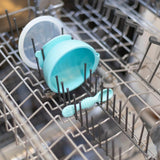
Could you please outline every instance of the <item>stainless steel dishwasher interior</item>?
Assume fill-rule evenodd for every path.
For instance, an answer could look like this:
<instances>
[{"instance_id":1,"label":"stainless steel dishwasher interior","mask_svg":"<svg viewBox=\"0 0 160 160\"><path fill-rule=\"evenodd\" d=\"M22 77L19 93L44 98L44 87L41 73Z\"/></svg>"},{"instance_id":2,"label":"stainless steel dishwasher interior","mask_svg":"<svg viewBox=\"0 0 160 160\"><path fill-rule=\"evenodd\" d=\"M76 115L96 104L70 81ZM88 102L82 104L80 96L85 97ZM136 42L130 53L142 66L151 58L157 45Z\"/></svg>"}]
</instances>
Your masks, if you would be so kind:
<instances>
[{"instance_id":1,"label":"stainless steel dishwasher interior","mask_svg":"<svg viewBox=\"0 0 160 160\"><path fill-rule=\"evenodd\" d=\"M47 160L54 159L72 160L90 159L94 160L103 159L121 160L148 159L160 159L160 101L159 66L160 62L159 57L159 31L157 26L150 22L140 13L144 6L146 11L157 18L159 18L158 9L151 3L141 0L134 1L130 0L125 0L122 4L122 0L74 0L76 1L66 0L58 4L44 5L45 1L41 0L41 3L35 3L32 7L30 2L25 8L32 16L49 15L58 17L64 23L64 27L67 31L75 39L80 39L91 45L100 55L100 63L95 73L90 72L90 77L78 88L66 94L56 94L50 91L44 80L42 72L28 68L19 56L17 45L19 34L25 24L18 23L17 13L23 12L23 9L9 14L6 9L6 15L0 16L0 22L8 19L12 22L14 17L17 17L17 23L12 23L0 35L0 128L0 160L35 159L43 159ZM61 112L66 104L77 103L86 97L93 96L104 88L112 88L114 92L113 98L103 103L98 103L91 109L78 112L75 116L68 118L62 117ZM46 8L37 7L38 4L42 4ZM34 17L26 16L30 18Z\"/></svg>"}]
</instances>

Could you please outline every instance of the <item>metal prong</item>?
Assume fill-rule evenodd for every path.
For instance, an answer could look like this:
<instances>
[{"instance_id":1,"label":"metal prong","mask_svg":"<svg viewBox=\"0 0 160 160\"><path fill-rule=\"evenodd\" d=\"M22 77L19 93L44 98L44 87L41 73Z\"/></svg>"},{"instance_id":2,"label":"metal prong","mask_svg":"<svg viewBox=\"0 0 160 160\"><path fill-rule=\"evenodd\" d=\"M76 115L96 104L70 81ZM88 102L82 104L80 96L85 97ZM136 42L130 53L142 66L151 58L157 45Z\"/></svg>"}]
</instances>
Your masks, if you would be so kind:
<instances>
[{"instance_id":1,"label":"metal prong","mask_svg":"<svg viewBox=\"0 0 160 160\"><path fill-rule=\"evenodd\" d=\"M39 74L40 78L41 76L42 78L41 73L38 60L36 56L36 61Z\"/></svg>"},{"instance_id":2,"label":"metal prong","mask_svg":"<svg viewBox=\"0 0 160 160\"><path fill-rule=\"evenodd\" d=\"M13 38L13 30L10 19L8 14L8 10L6 9L5 11L7 18L10 30L12 36Z\"/></svg>"},{"instance_id":3,"label":"metal prong","mask_svg":"<svg viewBox=\"0 0 160 160\"><path fill-rule=\"evenodd\" d=\"M140 135L138 146L139 144L140 146L142 138L144 130L144 125L143 123L142 129Z\"/></svg>"},{"instance_id":4,"label":"metal prong","mask_svg":"<svg viewBox=\"0 0 160 160\"><path fill-rule=\"evenodd\" d=\"M87 67L86 69L87 65L85 62L84 67L84 81L86 84L86 71Z\"/></svg>"},{"instance_id":5,"label":"metal prong","mask_svg":"<svg viewBox=\"0 0 160 160\"><path fill-rule=\"evenodd\" d=\"M64 85L62 81L61 84L63 95L64 106L66 106L66 98L64 89Z\"/></svg>"},{"instance_id":6,"label":"metal prong","mask_svg":"<svg viewBox=\"0 0 160 160\"><path fill-rule=\"evenodd\" d=\"M42 15L45 15L45 9L42 10Z\"/></svg>"},{"instance_id":7,"label":"metal prong","mask_svg":"<svg viewBox=\"0 0 160 160\"><path fill-rule=\"evenodd\" d=\"M125 131L127 131L128 121L128 107L126 107L126 112L125 125Z\"/></svg>"},{"instance_id":8,"label":"metal prong","mask_svg":"<svg viewBox=\"0 0 160 160\"><path fill-rule=\"evenodd\" d=\"M41 51L43 59L44 62L45 58L45 57L43 48L42 47Z\"/></svg>"},{"instance_id":9,"label":"metal prong","mask_svg":"<svg viewBox=\"0 0 160 160\"><path fill-rule=\"evenodd\" d=\"M60 90L59 83L58 76L55 76L56 80L57 87L59 102L60 100Z\"/></svg>"},{"instance_id":10,"label":"metal prong","mask_svg":"<svg viewBox=\"0 0 160 160\"><path fill-rule=\"evenodd\" d=\"M116 14L115 16L115 10L114 12L114 16L112 21L111 24L110 28L108 30L108 36L110 34L113 26L117 18Z\"/></svg>"},{"instance_id":11,"label":"metal prong","mask_svg":"<svg viewBox=\"0 0 160 160\"><path fill-rule=\"evenodd\" d=\"M83 1L85 0L81 0L81 1L80 5L83 6L85 2Z\"/></svg>"},{"instance_id":12,"label":"metal prong","mask_svg":"<svg viewBox=\"0 0 160 160\"><path fill-rule=\"evenodd\" d=\"M34 0L33 3L34 1L34 8L35 6L34 11L35 17L39 16L38 15L37 13L38 7L38 0Z\"/></svg>"},{"instance_id":13,"label":"metal prong","mask_svg":"<svg viewBox=\"0 0 160 160\"><path fill-rule=\"evenodd\" d=\"M69 89L68 87L67 90L67 95L69 104L71 104L70 96Z\"/></svg>"},{"instance_id":14,"label":"metal prong","mask_svg":"<svg viewBox=\"0 0 160 160\"><path fill-rule=\"evenodd\" d=\"M81 102L79 102L80 112L80 116L81 128L83 125L83 120L82 111Z\"/></svg>"},{"instance_id":15,"label":"metal prong","mask_svg":"<svg viewBox=\"0 0 160 160\"><path fill-rule=\"evenodd\" d=\"M36 59L37 66L40 78L41 76L42 78L41 73L38 60L37 57L35 57ZM34 54L35 55L36 50L35 43L33 38L31 38L33 48Z\"/></svg>"},{"instance_id":16,"label":"metal prong","mask_svg":"<svg viewBox=\"0 0 160 160\"><path fill-rule=\"evenodd\" d=\"M36 52L35 43L33 38L31 38L33 48L34 54Z\"/></svg>"},{"instance_id":17,"label":"metal prong","mask_svg":"<svg viewBox=\"0 0 160 160\"><path fill-rule=\"evenodd\" d=\"M16 22L16 18L14 17L13 19L16 30L18 38L19 36L19 30Z\"/></svg>"},{"instance_id":18,"label":"metal prong","mask_svg":"<svg viewBox=\"0 0 160 160\"><path fill-rule=\"evenodd\" d=\"M94 1L93 6L93 8L96 8L98 3L98 0L94 0L93 3Z\"/></svg>"},{"instance_id":19,"label":"metal prong","mask_svg":"<svg viewBox=\"0 0 160 160\"><path fill-rule=\"evenodd\" d=\"M119 101L119 125L121 122L121 115L122 105L122 101Z\"/></svg>"},{"instance_id":20,"label":"metal prong","mask_svg":"<svg viewBox=\"0 0 160 160\"><path fill-rule=\"evenodd\" d=\"M94 122L93 117L91 117L91 121L92 129L93 139L95 139L95 135Z\"/></svg>"},{"instance_id":21,"label":"metal prong","mask_svg":"<svg viewBox=\"0 0 160 160\"><path fill-rule=\"evenodd\" d=\"M138 72L141 68L147 54L149 50L149 48L150 48L152 43L150 41L149 44L144 55L142 61L141 59L141 63L140 63L138 68L137 71Z\"/></svg>"},{"instance_id":22,"label":"metal prong","mask_svg":"<svg viewBox=\"0 0 160 160\"><path fill-rule=\"evenodd\" d=\"M105 4L105 0L104 3L102 7L101 8L101 12L100 10L102 17L105 17L107 12L107 10Z\"/></svg>"},{"instance_id":23,"label":"metal prong","mask_svg":"<svg viewBox=\"0 0 160 160\"><path fill-rule=\"evenodd\" d=\"M62 36L64 33L64 28L62 26L61 31Z\"/></svg>"},{"instance_id":24,"label":"metal prong","mask_svg":"<svg viewBox=\"0 0 160 160\"><path fill-rule=\"evenodd\" d=\"M147 154L148 150L149 140L150 132L148 132L146 142L146 146L145 151Z\"/></svg>"},{"instance_id":25,"label":"metal prong","mask_svg":"<svg viewBox=\"0 0 160 160\"><path fill-rule=\"evenodd\" d=\"M120 146L119 151L119 160L123 159L121 158L122 156L122 148Z\"/></svg>"},{"instance_id":26,"label":"metal prong","mask_svg":"<svg viewBox=\"0 0 160 160\"><path fill-rule=\"evenodd\" d=\"M115 154L115 149L114 140L112 140L112 160L114 160Z\"/></svg>"},{"instance_id":27,"label":"metal prong","mask_svg":"<svg viewBox=\"0 0 160 160\"><path fill-rule=\"evenodd\" d=\"M101 5L99 11L100 12L102 12L104 7L105 1L106 0L103 0L101 3Z\"/></svg>"},{"instance_id":28,"label":"metal prong","mask_svg":"<svg viewBox=\"0 0 160 160\"><path fill-rule=\"evenodd\" d=\"M125 20L123 28L122 33L118 42L117 49L116 47L116 51L117 53L120 46L120 44L124 35L126 27L126 19L128 17L124 17L126 18L124 20Z\"/></svg>"},{"instance_id":29,"label":"metal prong","mask_svg":"<svg viewBox=\"0 0 160 160\"><path fill-rule=\"evenodd\" d=\"M113 100L113 114L112 112L114 118L115 115L115 109L116 99L116 95L114 95Z\"/></svg>"},{"instance_id":30,"label":"metal prong","mask_svg":"<svg viewBox=\"0 0 160 160\"><path fill-rule=\"evenodd\" d=\"M108 137L107 132L105 136L106 140L105 147L106 154L108 157L108 142L107 135Z\"/></svg>"},{"instance_id":31,"label":"metal prong","mask_svg":"<svg viewBox=\"0 0 160 160\"><path fill-rule=\"evenodd\" d=\"M97 94L97 84L98 78L96 74L95 81L95 94Z\"/></svg>"},{"instance_id":32,"label":"metal prong","mask_svg":"<svg viewBox=\"0 0 160 160\"><path fill-rule=\"evenodd\" d=\"M92 82L92 70L90 68L90 73L89 82L89 86L91 92Z\"/></svg>"},{"instance_id":33,"label":"metal prong","mask_svg":"<svg viewBox=\"0 0 160 160\"><path fill-rule=\"evenodd\" d=\"M151 76L149 80L149 82L150 84L154 76L157 71L158 67L159 69L160 62L159 60L158 64L157 64L155 69L154 70L154 71Z\"/></svg>"},{"instance_id":34,"label":"metal prong","mask_svg":"<svg viewBox=\"0 0 160 160\"><path fill-rule=\"evenodd\" d=\"M128 60L134 48L136 42L140 34L141 36L143 34L143 30L139 28L136 26L136 34L135 32L136 35L133 41L133 45L131 47L127 60Z\"/></svg>"},{"instance_id":35,"label":"metal prong","mask_svg":"<svg viewBox=\"0 0 160 160\"><path fill-rule=\"evenodd\" d=\"M86 120L86 126L87 132L89 132L88 119L88 114L87 110L85 110Z\"/></svg>"},{"instance_id":36,"label":"metal prong","mask_svg":"<svg viewBox=\"0 0 160 160\"><path fill-rule=\"evenodd\" d=\"M101 84L101 106L103 102L103 81Z\"/></svg>"},{"instance_id":37,"label":"metal prong","mask_svg":"<svg viewBox=\"0 0 160 160\"><path fill-rule=\"evenodd\" d=\"M107 88L107 94L106 107L106 111L108 111L109 107L109 88Z\"/></svg>"},{"instance_id":38,"label":"metal prong","mask_svg":"<svg viewBox=\"0 0 160 160\"><path fill-rule=\"evenodd\" d=\"M76 101L75 94L73 94L74 104L75 114L75 118L77 121L77 114Z\"/></svg>"},{"instance_id":39,"label":"metal prong","mask_svg":"<svg viewBox=\"0 0 160 160\"><path fill-rule=\"evenodd\" d=\"M99 138L99 146L101 149L101 127L99 123L99 136L98 134Z\"/></svg>"},{"instance_id":40,"label":"metal prong","mask_svg":"<svg viewBox=\"0 0 160 160\"><path fill-rule=\"evenodd\" d=\"M133 114L132 123L132 133L131 138L134 138L134 132L135 120L135 114Z\"/></svg>"}]
</instances>

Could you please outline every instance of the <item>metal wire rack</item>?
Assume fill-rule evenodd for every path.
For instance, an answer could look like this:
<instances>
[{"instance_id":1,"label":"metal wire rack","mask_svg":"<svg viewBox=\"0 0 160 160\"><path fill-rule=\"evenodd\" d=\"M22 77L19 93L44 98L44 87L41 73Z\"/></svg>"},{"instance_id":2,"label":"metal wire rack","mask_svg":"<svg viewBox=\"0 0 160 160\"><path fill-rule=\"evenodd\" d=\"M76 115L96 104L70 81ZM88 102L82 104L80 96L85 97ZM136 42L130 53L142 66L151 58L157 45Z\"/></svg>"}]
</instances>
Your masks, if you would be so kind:
<instances>
[{"instance_id":1,"label":"metal wire rack","mask_svg":"<svg viewBox=\"0 0 160 160\"><path fill-rule=\"evenodd\" d=\"M106 0L115 7L119 8L122 12L126 14L133 19L134 19L135 22L139 24L148 32L157 37L159 37L160 33L159 26L159 2L157 1L148 1L142 0L134 1L130 0L122 1L123 0L114 1Z\"/></svg>"},{"instance_id":2,"label":"metal wire rack","mask_svg":"<svg viewBox=\"0 0 160 160\"><path fill-rule=\"evenodd\" d=\"M138 0L136 1L128 1L127 3L132 6L134 6L135 9L137 9L139 4L142 4L144 6L156 15L159 16L160 16L159 11L159 9L160 5L158 1L154 1L142 0Z\"/></svg>"},{"instance_id":3,"label":"metal wire rack","mask_svg":"<svg viewBox=\"0 0 160 160\"><path fill-rule=\"evenodd\" d=\"M17 143L12 143L5 148L1 149L1 159L7 156L8 159L69 159L156 159L159 148L154 145L152 139L156 145L155 135L159 124L159 114L158 110L160 102L160 98L157 90L152 86L137 73L141 71L144 61L137 58L135 62L130 60L134 57L133 51L137 38L143 33L138 24L134 23L130 18L111 5L103 3L104 1L97 1L79 2L75 1L73 10L66 7L62 8L59 17L65 24L67 30L75 39L81 39L94 47L96 51L100 53L101 60L97 70L94 74L90 70L90 77L85 83L75 90L66 94L55 94L49 90L44 80L37 71L28 68L19 57L18 50L15 45L18 40L17 34L13 35L6 32L0 34L0 65L1 69L0 76L0 95L1 99L0 118L4 121L7 132L11 132ZM85 110L75 114L75 117L65 118L61 117L61 111L66 104L75 103L79 103L84 97L92 96L104 88L113 88L114 93L114 97L104 103L99 103L91 110ZM134 36L129 36L130 31L134 32ZM146 54L145 59L148 55Z\"/></svg>"}]
</instances>

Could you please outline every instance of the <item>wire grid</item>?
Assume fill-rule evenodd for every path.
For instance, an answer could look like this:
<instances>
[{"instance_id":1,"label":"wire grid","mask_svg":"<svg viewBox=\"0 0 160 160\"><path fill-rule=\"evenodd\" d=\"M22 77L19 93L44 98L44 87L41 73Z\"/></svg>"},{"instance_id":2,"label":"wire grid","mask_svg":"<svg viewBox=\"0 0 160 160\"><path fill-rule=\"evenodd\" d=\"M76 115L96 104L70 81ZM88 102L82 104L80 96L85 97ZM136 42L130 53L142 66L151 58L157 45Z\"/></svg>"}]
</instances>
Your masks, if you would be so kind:
<instances>
[{"instance_id":1,"label":"wire grid","mask_svg":"<svg viewBox=\"0 0 160 160\"><path fill-rule=\"evenodd\" d=\"M139 4L140 4L147 8L156 15L159 16L160 16L159 9L160 5L158 1L154 1L142 0L138 0L133 2L132 0L132 2L127 0L126 3L135 9L137 9Z\"/></svg>"},{"instance_id":2,"label":"wire grid","mask_svg":"<svg viewBox=\"0 0 160 160\"><path fill-rule=\"evenodd\" d=\"M137 2L136 0L135 4L131 5L128 4L128 0L124 2L125 1L120 0L118 1L112 0L114 1L107 0L107 2L120 9L122 12L126 14L137 23L141 26L148 32L153 35L154 35L159 38L160 32L159 27L158 29L158 25L157 27L155 23L154 25L150 19L149 21L149 17L151 16L157 18L156 21L158 21L158 16L153 13L149 11L147 7L144 7L145 11L147 11L148 12L150 16L147 16L143 15L144 11L141 12L143 13L139 13L139 8L135 8L137 7ZM141 5L140 6L141 8Z\"/></svg>"},{"instance_id":3,"label":"wire grid","mask_svg":"<svg viewBox=\"0 0 160 160\"><path fill-rule=\"evenodd\" d=\"M39 79L37 72L29 69L21 60L18 55L18 50L11 45L11 39L8 38L6 33L1 34L1 40L3 45L1 45L1 68L5 70L5 74L2 70L1 81L1 85L5 93L2 100L5 102L2 110L1 111L1 118L5 119L7 131L13 131L15 135L18 144L24 146L24 150L27 150L25 156L31 159L35 159L38 157L42 159L59 159L55 148L61 141L71 149L64 155L63 159L78 158L86 159L91 155L97 159L113 158L118 159L120 155L126 160L130 153L135 158L133 153L137 152L137 155L143 159L143 157L155 157L156 155L151 139L149 145L149 151L145 154L147 131L145 128L141 141L141 145L137 145L139 140L141 129L143 125L139 117L141 112L138 114L134 111L137 106L136 101L141 107L150 109L159 119L159 115L152 108L159 105L159 96L134 73L130 65L125 65L100 42L95 35L93 37L93 32L77 21L77 16L78 12L69 12L63 9L60 18L65 23L68 28L76 28L73 30L69 30L73 37L79 37L94 47L101 56L100 66L116 80L113 90L117 97L115 112L113 112L113 99L108 103L110 103L108 112L105 109L105 105L99 105L94 109L99 109L101 114L103 115L103 119L97 120L95 124L92 125L90 120L93 115L92 111L88 111L89 121L88 134L87 132L86 121L85 119L86 113L83 112L83 127L81 127L82 123L78 114L78 121L73 117L65 119L60 116L64 104L58 100L58 97L52 93L45 93L46 85L43 79ZM73 99L72 94L75 93L77 102L86 97L92 95L92 90L96 89L93 81L91 91L88 88L89 84L84 84L79 88L71 93L71 101L73 104ZM117 131L113 134L107 133L107 137L101 135L99 139L97 134L93 132L93 128L98 131L100 127L103 131L108 124L111 131L114 125ZM85 5L85 7L78 4L77 3L76 8L80 12L89 14L93 12L93 14L99 15L96 9L91 9L89 4ZM136 114L136 119L134 134L134 138L131 138L132 124L132 113ZM119 100L122 100L122 115L121 124L118 124L119 110ZM127 106L130 114L128 119L127 130L125 128L126 120L125 116ZM25 103L32 108L34 107L34 111L32 113L28 113L25 109ZM116 141L122 139L126 141L127 147L119 145L120 144ZM53 127L51 137L43 135L49 134L48 130ZM8 120L9 114L13 119L13 123ZM74 139L80 139L81 143L77 144ZM4 99L5 94L11 100ZM123 91L129 91L126 96ZM121 155L118 153L120 148L122 151ZM18 129L23 133L17 133ZM124 72L127 76L122 76ZM108 146L108 150L106 152L106 146ZM14 78L16 81L12 82ZM112 127L109 125L114 124ZM13 102L10 104L10 100ZM15 39L17 42L18 38ZM113 118L113 113L115 114Z\"/></svg>"},{"instance_id":4,"label":"wire grid","mask_svg":"<svg viewBox=\"0 0 160 160\"><path fill-rule=\"evenodd\" d=\"M157 92L159 93L159 87L160 87L157 82L159 79L159 47L160 43L159 42L159 38L156 38L159 32L154 26L151 26L148 22L142 21L143 17L140 15L136 15L136 17L137 17L141 16L142 19L141 18L142 23L139 23L143 27L144 27L143 25L147 26L151 29L147 29L150 31L146 31L145 29L145 34L149 34L151 36L146 38L148 39L146 40L144 40L145 36L143 37L142 35L141 39L136 43L140 43L141 44L137 47L137 51L136 48L130 55L130 59L133 59L129 62L132 63L134 65L135 63L135 71L137 67L138 68L137 64L141 63L141 62L143 58L144 57L144 61L143 62L141 68L139 68L138 73L142 79L143 80L149 85ZM122 6L120 7L125 14L124 6L128 11L132 11L128 13L131 18L135 19L137 18L134 18L134 12L132 16L131 14L133 9L138 7L138 2L140 1L135 1L135 4L131 5L131 8L128 9L127 6L129 2L127 0L126 3L126 7L124 2L118 1L120 2L114 3L115 2L110 3L114 6L111 7ZM146 46L143 46L144 50L142 51L141 49L143 44L144 45L146 44L140 42L145 41L148 43ZM154 43L149 40L152 39L157 43ZM144 55L147 49L148 49L147 54L144 56ZM137 10L136 12L135 10L136 14L138 14ZM150 44L151 43L151 45L149 48L148 47ZM146 3L145 1L142 2ZM136 22L138 23L137 21ZM153 35L155 36L152 36Z\"/></svg>"}]
</instances>

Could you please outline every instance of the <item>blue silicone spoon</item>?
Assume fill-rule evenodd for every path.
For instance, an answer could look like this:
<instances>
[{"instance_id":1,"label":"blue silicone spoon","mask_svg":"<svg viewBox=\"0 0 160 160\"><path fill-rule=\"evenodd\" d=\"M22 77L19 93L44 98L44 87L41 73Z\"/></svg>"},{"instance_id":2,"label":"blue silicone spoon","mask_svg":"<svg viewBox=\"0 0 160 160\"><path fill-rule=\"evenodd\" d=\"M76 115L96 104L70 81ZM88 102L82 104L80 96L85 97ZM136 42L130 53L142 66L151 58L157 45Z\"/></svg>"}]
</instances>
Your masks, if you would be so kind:
<instances>
[{"instance_id":1,"label":"blue silicone spoon","mask_svg":"<svg viewBox=\"0 0 160 160\"><path fill-rule=\"evenodd\" d=\"M101 102L101 91L99 92L93 97L88 97L82 100L81 103L81 108L83 109L87 109L93 107L96 102ZM75 113L74 104L70 105L69 105L65 107L62 111L63 118L64 117L70 117L74 115ZM104 103L107 99L107 89L103 89L103 93L102 100ZM112 98L113 94L113 90L111 89L109 89L109 95L108 97L109 99ZM80 108L79 104L76 104L76 108L78 112L80 109Z\"/></svg>"}]
</instances>

